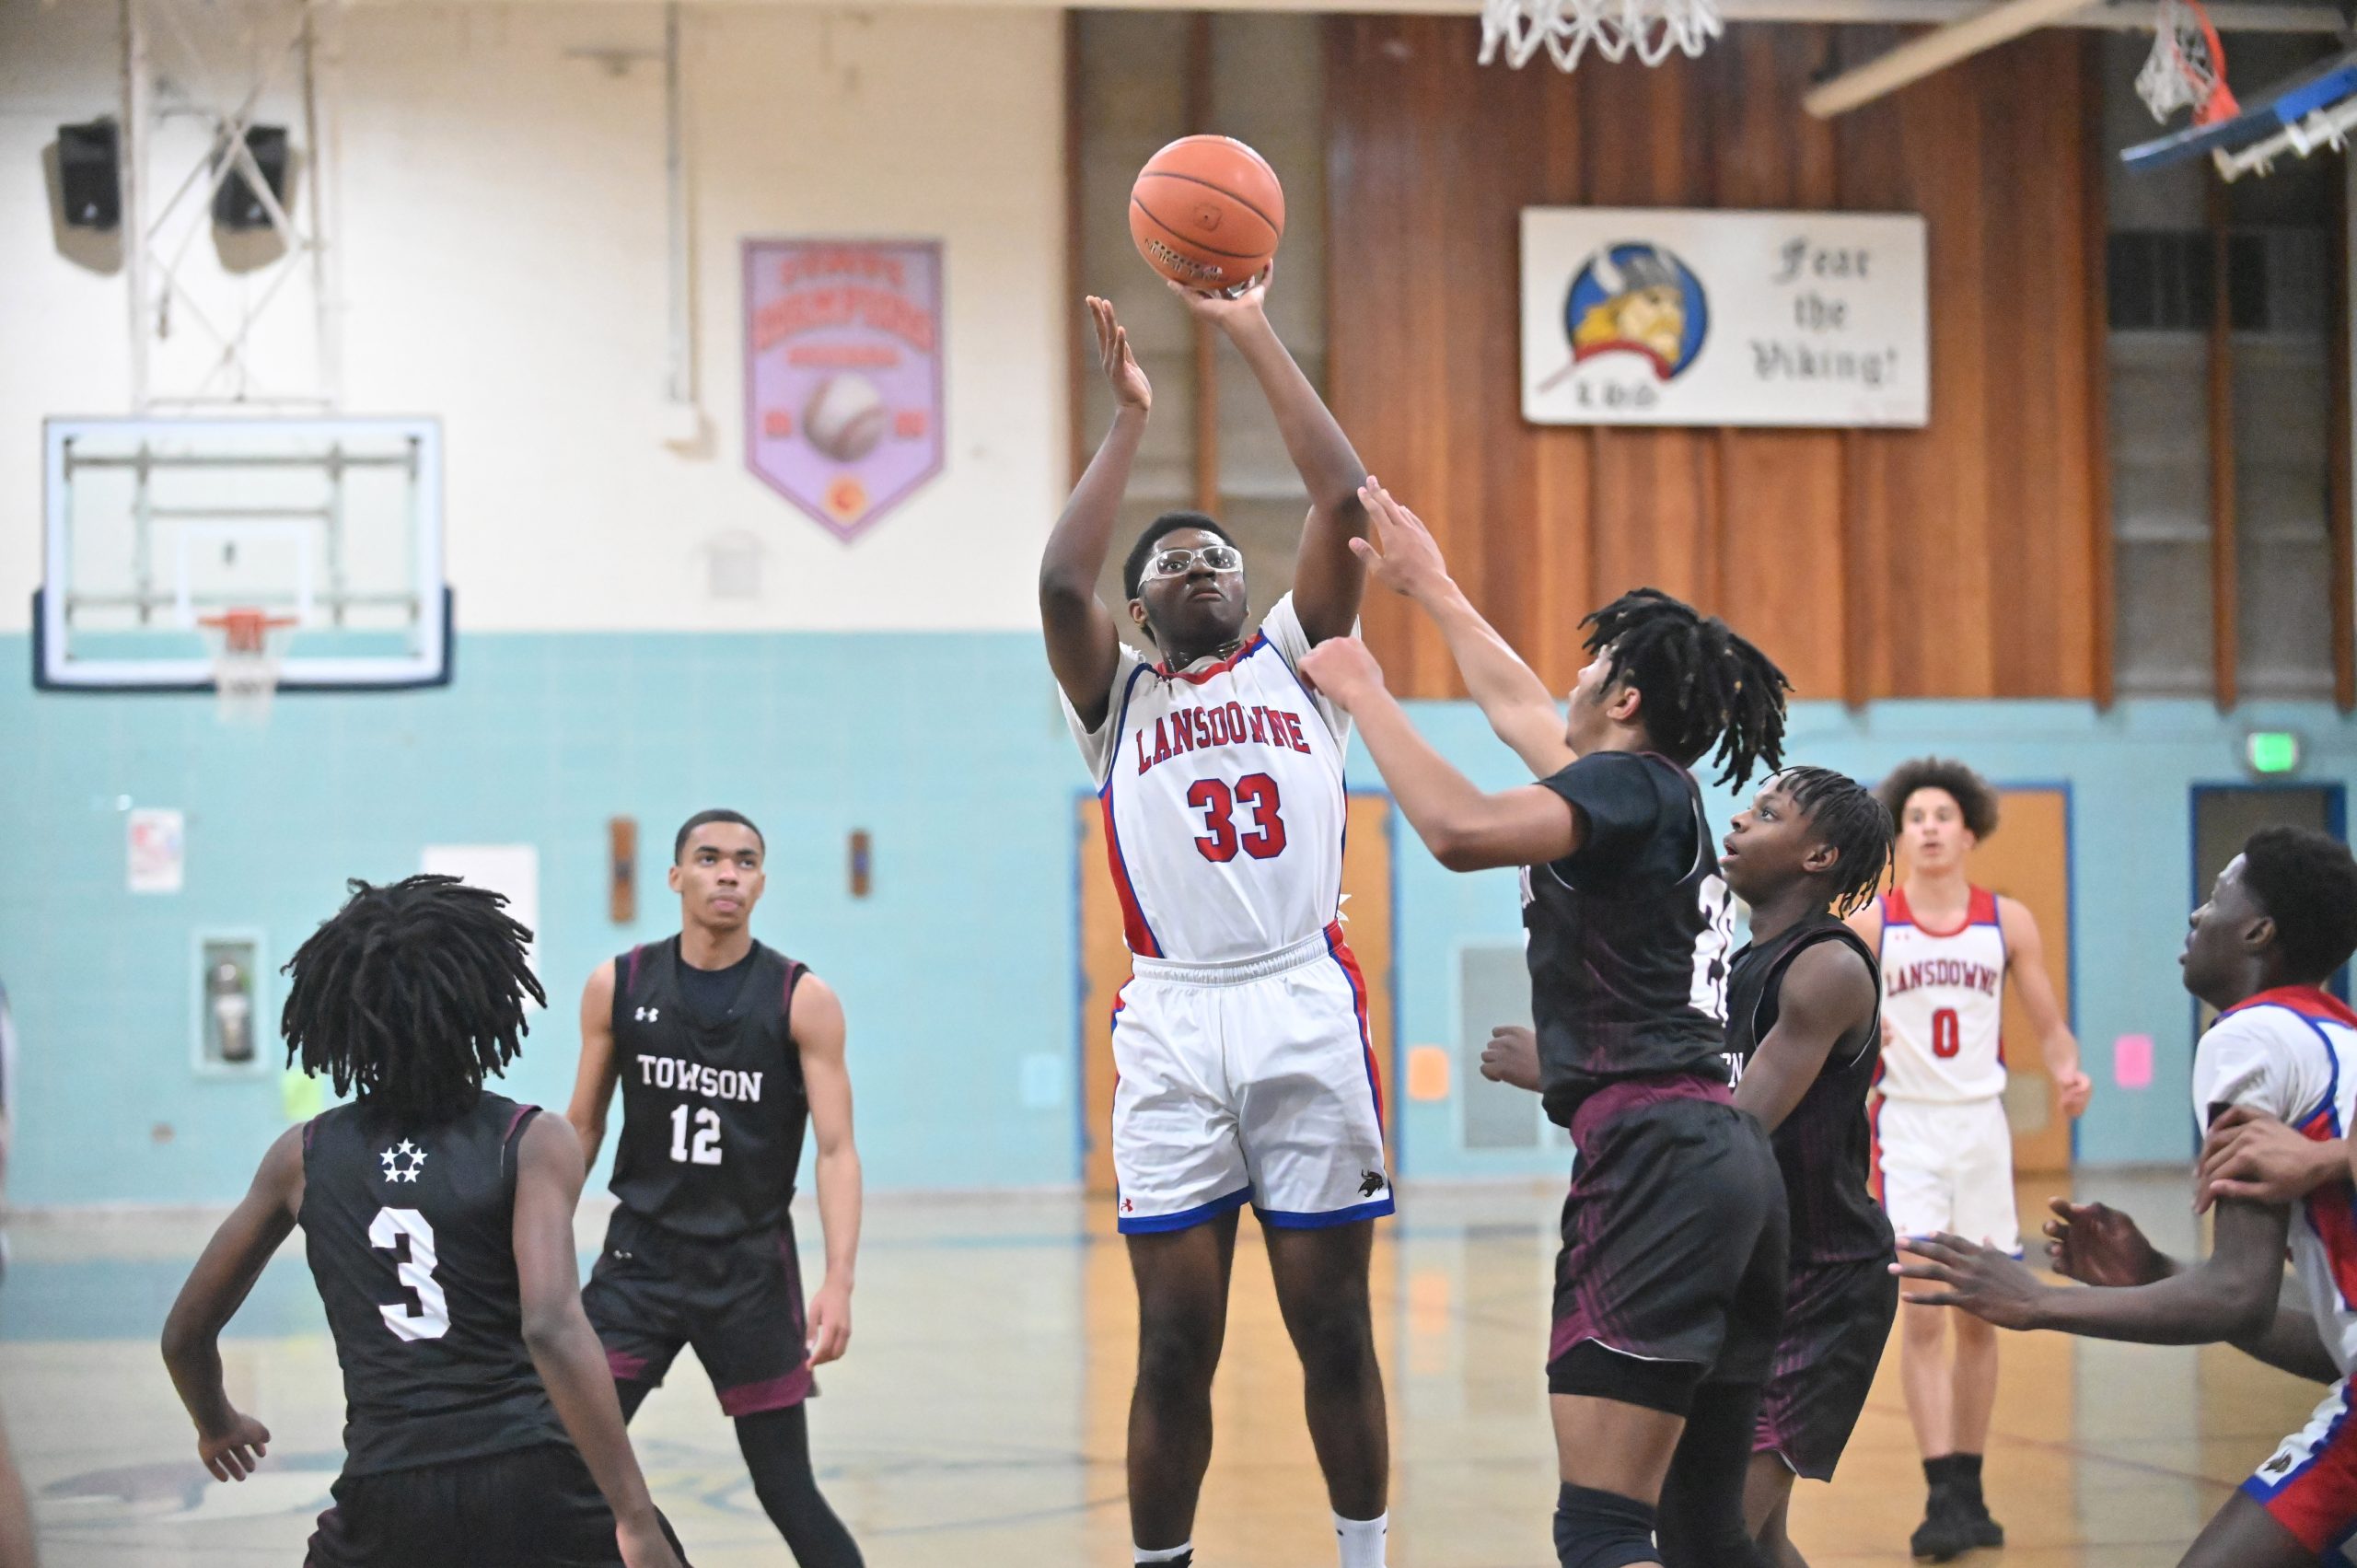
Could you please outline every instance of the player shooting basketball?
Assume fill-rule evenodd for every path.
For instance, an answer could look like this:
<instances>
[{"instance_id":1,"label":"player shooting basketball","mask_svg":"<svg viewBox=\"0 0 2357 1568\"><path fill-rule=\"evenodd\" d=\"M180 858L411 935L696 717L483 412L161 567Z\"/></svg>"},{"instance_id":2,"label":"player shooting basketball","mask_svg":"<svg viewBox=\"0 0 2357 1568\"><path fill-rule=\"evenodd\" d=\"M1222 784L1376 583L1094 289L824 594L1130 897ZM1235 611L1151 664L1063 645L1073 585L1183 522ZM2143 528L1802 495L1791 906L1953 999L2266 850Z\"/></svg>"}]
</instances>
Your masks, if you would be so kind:
<instances>
[{"instance_id":1,"label":"player shooting basketball","mask_svg":"<svg viewBox=\"0 0 2357 1568\"><path fill-rule=\"evenodd\" d=\"M1101 795L1111 868L1135 970L1116 1011L1111 1046L1120 1074L1111 1126L1119 1214L1140 1298L1139 1365L1129 1424L1129 1500L1136 1562L1189 1564L1198 1495L1212 1449L1211 1388L1224 1335L1238 1209L1250 1202L1260 1218L1283 1316L1303 1364L1307 1422L1327 1484L1343 1568L1381 1568L1387 1526L1387 1432L1366 1295L1373 1219L1393 1212L1360 975L1339 925L1348 719L1306 690L1295 669L1315 645L1353 629L1364 578L1350 545L1364 527L1358 456L1263 314L1266 278L1234 299L1179 289L1190 311L1228 336L1255 374L1310 497L1293 582L1248 634L1243 553L1216 520L1197 512L1164 513L1132 545L1123 570L1126 616L1162 656L1152 664L1124 643L1096 590L1153 396L1109 303L1089 299L1101 369L1116 398L1116 419L1050 536L1039 581L1046 645L1071 726Z\"/></svg>"}]
</instances>

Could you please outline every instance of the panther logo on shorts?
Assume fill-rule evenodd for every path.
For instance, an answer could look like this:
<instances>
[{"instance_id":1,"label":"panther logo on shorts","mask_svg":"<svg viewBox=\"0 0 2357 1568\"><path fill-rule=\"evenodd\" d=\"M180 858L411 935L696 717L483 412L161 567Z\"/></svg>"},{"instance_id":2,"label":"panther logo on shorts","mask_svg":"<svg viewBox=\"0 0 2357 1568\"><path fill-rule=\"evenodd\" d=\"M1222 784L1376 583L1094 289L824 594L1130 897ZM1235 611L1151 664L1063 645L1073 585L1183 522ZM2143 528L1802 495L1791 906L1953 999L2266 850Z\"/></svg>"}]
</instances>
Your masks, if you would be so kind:
<instances>
[{"instance_id":1,"label":"panther logo on shorts","mask_svg":"<svg viewBox=\"0 0 2357 1568\"><path fill-rule=\"evenodd\" d=\"M1378 1171L1366 1170L1362 1173L1362 1181L1359 1191L1362 1197L1371 1197L1382 1191L1387 1185L1385 1177Z\"/></svg>"}]
</instances>

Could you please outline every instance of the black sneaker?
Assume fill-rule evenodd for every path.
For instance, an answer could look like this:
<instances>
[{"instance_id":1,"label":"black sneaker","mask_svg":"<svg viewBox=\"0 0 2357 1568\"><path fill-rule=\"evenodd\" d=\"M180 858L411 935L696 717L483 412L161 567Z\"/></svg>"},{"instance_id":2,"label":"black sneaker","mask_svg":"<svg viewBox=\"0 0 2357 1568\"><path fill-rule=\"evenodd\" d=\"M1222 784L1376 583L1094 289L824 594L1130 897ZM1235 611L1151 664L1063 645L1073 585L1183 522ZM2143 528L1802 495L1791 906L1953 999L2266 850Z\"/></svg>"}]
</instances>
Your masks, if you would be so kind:
<instances>
[{"instance_id":1,"label":"black sneaker","mask_svg":"<svg viewBox=\"0 0 2357 1568\"><path fill-rule=\"evenodd\" d=\"M1927 1507L1926 1517L1910 1537L1910 1551L1917 1560L1943 1562L1960 1557L1981 1543L1968 1517L1959 1511L1952 1499L1944 1493L1934 1493Z\"/></svg>"},{"instance_id":2,"label":"black sneaker","mask_svg":"<svg viewBox=\"0 0 2357 1568\"><path fill-rule=\"evenodd\" d=\"M2003 1527L1990 1514L1983 1501L1976 1498L1958 1499L1955 1504L1955 1516L1969 1534L1971 1546L1978 1548L1995 1548L2003 1546L2005 1539Z\"/></svg>"}]
</instances>

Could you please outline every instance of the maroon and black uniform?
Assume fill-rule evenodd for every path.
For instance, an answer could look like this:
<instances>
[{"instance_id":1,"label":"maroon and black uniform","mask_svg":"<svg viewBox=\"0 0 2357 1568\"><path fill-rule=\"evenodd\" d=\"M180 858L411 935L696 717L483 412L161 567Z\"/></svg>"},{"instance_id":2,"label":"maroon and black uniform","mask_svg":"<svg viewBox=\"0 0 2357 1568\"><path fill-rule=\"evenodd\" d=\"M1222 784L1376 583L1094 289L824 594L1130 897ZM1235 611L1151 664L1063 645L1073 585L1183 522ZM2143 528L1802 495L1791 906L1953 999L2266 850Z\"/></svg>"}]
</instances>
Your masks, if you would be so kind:
<instances>
[{"instance_id":1,"label":"maroon and black uniform","mask_svg":"<svg viewBox=\"0 0 2357 1568\"><path fill-rule=\"evenodd\" d=\"M1790 1269L1782 1331L1761 1404L1755 1450L1776 1453L1800 1477L1829 1481L1865 1403L1897 1313L1900 1286L1888 1269L1896 1249L1890 1225L1870 1191L1871 1130L1864 1105L1880 1060L1879 1005L1859 1038L1837 1041L1817 1076L1771 1137L1790 1214ZM1736 1078L1779 1019L1781 984L1799 953L1825 942L1840 943L1860 955L1880 993L1878 967L1867 945L1830 913L1819 912L1736 954L1731 977L1728 1052Z\"/></svg>"},{"instance_id":2,"label":"maroon and black uniform","mask_svg":"<svg viewBox=\"0 0 2357 1568\"><path fill-rule=\"evenodd\" d=\"M682 1347L691 1345L732 1418L795 1405L814 1391L807 1355L805 1310L790 1208L809 1113L798 1049L790 1033L791 1000L805 967L761 944L726 970L699 970L682 962L677 936L617 958L611 1025L624 1112L610 1186L621 1202L583 1301L619 1382L656 1388Z\"/></svg>"},{"instance_id":3,"label":"maroon and black uniform","mask_svg":"<svg viewBox=\"0 0 2357 1568\"><path fill-rule=\"evenodd\" d=\"M400 1125L362 1102L317 1116L303 1130L305 1184L298 1219L342 1367L346 1397L345 1464L308 1551L309 1568L588 1568L620 1563L613 1516L558 1419L525 1346L513 1233L518 1142L536 1109L485 1092L472 1109L439 1125Z\"/></svg>"},{"instance_id":4,"label":"maroon and black uniform","mask_svg":"<svg viewBox=\"0 0 2357 1568\"><path fill-rule=\"evenodd\" d=\"M1733 1106L1724 1051L1724 995L1733 915L1696 784L1686 770L1657 755L1600 751L1541 782L1573 806L1583 826L1582 848L1563 861L1525 869L1523 893L1542 1091L1549 1116L1570 1130L1578 1152L1562 1218L1549 1366L1550 1388L1685 1412L1704 1381L1757 1386L1767 1377L1784 1295L1785 1223L1782 1190L1764 1130Z\"/></svg>"}]
</instances>

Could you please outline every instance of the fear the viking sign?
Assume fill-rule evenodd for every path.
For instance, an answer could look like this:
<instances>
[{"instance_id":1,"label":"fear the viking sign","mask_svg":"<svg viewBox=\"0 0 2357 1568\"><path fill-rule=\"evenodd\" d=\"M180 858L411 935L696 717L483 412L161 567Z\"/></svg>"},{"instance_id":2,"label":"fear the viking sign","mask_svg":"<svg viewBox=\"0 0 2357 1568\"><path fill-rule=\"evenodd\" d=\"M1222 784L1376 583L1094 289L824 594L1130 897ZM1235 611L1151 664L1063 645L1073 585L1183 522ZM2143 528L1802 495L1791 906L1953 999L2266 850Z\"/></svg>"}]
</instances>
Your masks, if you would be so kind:
<instances>
[{"instance_id":1,"label":"fear the viking sign","mask_svg":"<svg viewBox=\"0 0 2357 1568\"><path fill-rule=\"evenodd\" d=\"M853 540L936 475L943 464L942 251L938 241L747 240L743 248L745 286L747 463L755 474L846 542Z\"/></svg>"}]
</instances>

